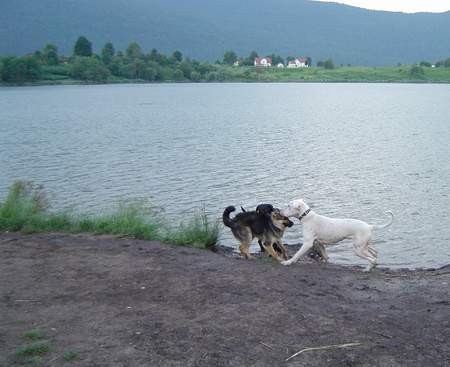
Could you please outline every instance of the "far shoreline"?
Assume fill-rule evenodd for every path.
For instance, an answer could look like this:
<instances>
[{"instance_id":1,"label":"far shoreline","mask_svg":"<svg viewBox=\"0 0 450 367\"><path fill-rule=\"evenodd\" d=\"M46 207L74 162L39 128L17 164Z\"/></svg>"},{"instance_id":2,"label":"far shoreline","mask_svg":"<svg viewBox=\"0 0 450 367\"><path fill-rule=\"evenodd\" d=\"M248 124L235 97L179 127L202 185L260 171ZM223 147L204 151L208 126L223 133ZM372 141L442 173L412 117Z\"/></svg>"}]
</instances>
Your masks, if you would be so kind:
<instances>
[{"instance_id":1,"label":"far shoreline","mask_svg":"<svg viewBox=\"0 0 450 367\"><path fill-rule=\"evenodd\" d=\"M446 85L450 84L450 81L432 81L426 80L422 81L418 80L380 80L376 81L370 80L238 80L216 81L202 81L198 82L186 81L170 81L152 82L141 80L136 81L130 80L103 82L90 82L75 80L72 82L64 82L44 81L28 83L0 83L0 88L23 87L59 86L86 86L109 85L150 85L173 84L408 84L427 85L431 84L442 85Z\"/></svg>"}]
</instances>

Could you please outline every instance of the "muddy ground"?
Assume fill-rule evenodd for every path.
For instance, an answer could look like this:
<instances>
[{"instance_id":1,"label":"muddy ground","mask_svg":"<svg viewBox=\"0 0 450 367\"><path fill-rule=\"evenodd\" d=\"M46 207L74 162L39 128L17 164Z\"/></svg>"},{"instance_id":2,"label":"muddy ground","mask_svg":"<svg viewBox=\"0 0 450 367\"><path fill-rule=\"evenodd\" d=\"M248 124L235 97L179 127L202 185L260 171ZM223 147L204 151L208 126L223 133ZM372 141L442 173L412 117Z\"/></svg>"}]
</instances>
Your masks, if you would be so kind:
<instances>
[{"instance_id":1,"label":"muddy ground","mask_svg":"<svg viewBox=\"0 0 450 367\"><path fill-rule=\"evenodd\" d=\"M44 366L344 366L450 366L450 267L431 271L397 272L378 270L368 274L357 269L314 263L298 263L290 267L283 267L270 259L247 261L204 250L167 245L155 242L82 235L40 235L0 234L0 366L18 366L31 364L15 355L17 348L28 343L22 334L31 329L40 329L51 350L33 363ZM361 345L345 348L307 351L285 363L290 355L304 348L357 342ZM62 356L71 351L77 357L68 363Z\"/></svg>"}]
</instances>

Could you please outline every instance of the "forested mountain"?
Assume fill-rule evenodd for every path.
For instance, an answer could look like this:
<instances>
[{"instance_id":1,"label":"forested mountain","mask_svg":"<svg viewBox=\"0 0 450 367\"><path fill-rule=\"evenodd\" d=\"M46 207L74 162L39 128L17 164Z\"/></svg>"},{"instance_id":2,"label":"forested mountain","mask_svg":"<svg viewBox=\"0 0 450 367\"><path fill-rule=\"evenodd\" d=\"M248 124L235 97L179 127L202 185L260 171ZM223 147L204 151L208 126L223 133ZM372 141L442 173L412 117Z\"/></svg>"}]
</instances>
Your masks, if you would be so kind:
<instances>
[{"instance_id":1,"label":"forested mountain","mask_svg":"<svg viewBox=\"0 0 450 367\"><path fill-rule=\"evenodd\" d=\"M124 49L132 41L137 41L146 52L154 48L166 53L179 49L187 56L211 61L221 58L226 50L232 49L239 55L246 56L254 49L261 55L275 53L284 56L311 56L314 61L331 57L337 64L368 65L393 65L399 63L412 63L424 60L436 61L450 56L450 12L439 14L422 13L408 14L365 10L344 5L303 0L191 0L187 1L171 0L16 0L12 1L0 1L0 55L32 53L47 43L58 45L60 54L71 54L74 43L78 36L83 35L93 42L95 51L99 51L107 41L113 42L116 50Z\"/></svg>"}]
</instances>

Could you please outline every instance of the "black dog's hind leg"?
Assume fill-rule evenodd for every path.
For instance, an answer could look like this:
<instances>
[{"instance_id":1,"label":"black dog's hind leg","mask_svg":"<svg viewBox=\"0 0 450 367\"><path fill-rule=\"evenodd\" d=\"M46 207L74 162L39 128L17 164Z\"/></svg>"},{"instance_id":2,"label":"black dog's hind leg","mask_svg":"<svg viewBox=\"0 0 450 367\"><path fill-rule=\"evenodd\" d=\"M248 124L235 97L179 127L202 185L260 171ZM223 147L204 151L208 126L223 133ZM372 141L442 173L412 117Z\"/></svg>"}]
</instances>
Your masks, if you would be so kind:
<instances>
[{"instance_id":1,"label":"black dog's hind leg","mask_svg":"<svg viewBox=\"0 0 450 367\"><path fill-rule=\"evenodd\" d=\"M277 254L282 254L284 253L282 249L280 247L276 241L272 246L275 252L279 253ZM265 248L264 247L261 240L258 240L258 243L260 247L261 252L265 252Z\"/></svg>"}]
</instances>

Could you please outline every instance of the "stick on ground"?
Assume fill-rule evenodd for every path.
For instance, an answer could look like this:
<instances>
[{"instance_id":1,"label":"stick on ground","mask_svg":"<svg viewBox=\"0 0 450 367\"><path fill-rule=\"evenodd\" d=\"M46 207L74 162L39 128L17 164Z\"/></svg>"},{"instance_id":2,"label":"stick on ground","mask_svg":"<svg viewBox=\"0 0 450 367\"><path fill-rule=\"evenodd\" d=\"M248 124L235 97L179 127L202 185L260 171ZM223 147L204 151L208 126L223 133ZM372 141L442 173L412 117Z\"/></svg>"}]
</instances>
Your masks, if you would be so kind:
<instances>
[{"instance_id":1,"label":"stick on ground","mask_svg":"<svg viewBox=\"0 0 450 367\"><path fill-rule=\"evenodd\" d=\"M341 344L335 345L331 345L319 347L313 347L304 349L297 352L285 360L286 361L288 361L298 355L304 352L309 351L316 350L320 350L336 348L342 348L361 345L361 343L357 342L353 343Z\"/></svg>"}]
</instances>

